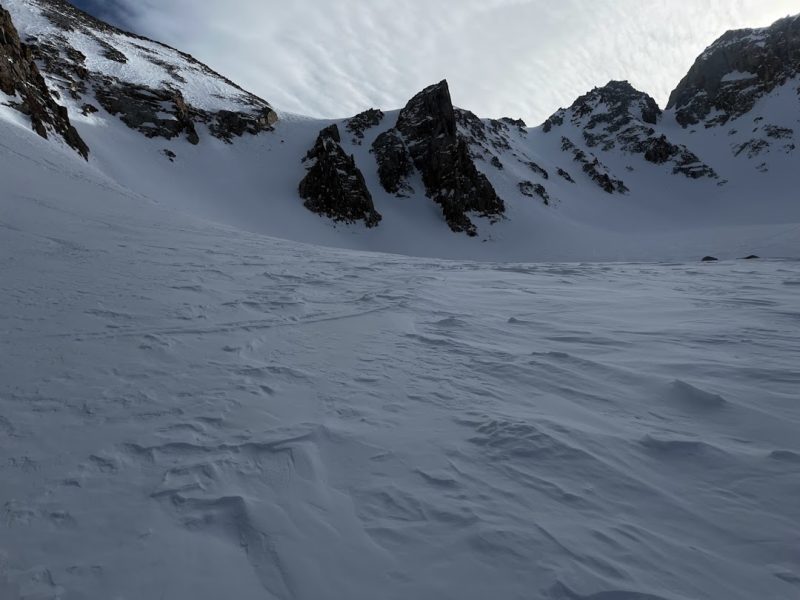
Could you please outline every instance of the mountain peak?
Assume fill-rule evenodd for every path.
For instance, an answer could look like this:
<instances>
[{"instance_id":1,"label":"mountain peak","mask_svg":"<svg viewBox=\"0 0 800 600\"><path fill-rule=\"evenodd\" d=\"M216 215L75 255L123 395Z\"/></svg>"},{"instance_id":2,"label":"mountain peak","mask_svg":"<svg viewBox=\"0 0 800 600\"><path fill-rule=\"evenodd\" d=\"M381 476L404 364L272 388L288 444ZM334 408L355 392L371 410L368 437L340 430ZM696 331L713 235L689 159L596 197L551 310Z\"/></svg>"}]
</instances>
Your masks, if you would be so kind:
<instances>
[{"instance_id":1,"label":"mountain peak","mask_svg":"<svg viewBox=\"0 0 800 600\"><path fill-rule=\"evenodd\" d=\"M728 31L710 46L696 61L685 78L680 83L670 96L667 109L675 109L677 120L684 126L706 122L707 126L721 125L750 111L758 99L800 74L800 14L779 20L766 28Z\"/></svg>"},{"instance_id":2,"label":"mountain peak","mask_svg":"<svg viewBox=\"0 0 800 600\"><path fill-rule=\"evenodd\" d=\"M505 205L486 176L476 168L467 141L459 136L455 109L452 102L447 81L442 81L426 88L412 98L399 114L395 128L386 133L396 138L383 137L375 151L377 156L386 160L379 166L385 175L391 170L385 161L398 161L402 155L401 146L407 149L407 160L403 158L402 163L412 163L421 173L428 197L441 206L446 221L453 231L466 233L471 236L477 236L477 228L466 213L474 212L489 217L497 218L505 212ZM409 188L403 178L381 176L388 192Z\"/></svg>"},{"instance_id":3,"label":"mountain peak","mask_svg":"<svg viewBox=\"0 0 800 600\"><path fill-rule=\"evenodd\" d=\"M400 131L405 134L410 134L412 129L416 131L413 137L422 137L443 134L450 138L456 138L456 119L448 84L445 79L436 84L430 85L414 96L400 113L397 126ZM431 127L436 130L427 131Z\"/></svg>"},{"instance_id":4,"label":"mountain peak","mask_svg":"<svg viewBox=\"0 0 800 600\"><path fill-rule=\"evenodd\" d=\"M618 148L626 153L641 156L645 161L656 164L671 163L674 174L681 174L691 178L716 177L716 173L685 146L671 142L664 133L657 131L662 111L651 96L634 88L628 81L611 81L605 85L594 89L580 97L567 109L560 109L544 123L543 132L548 133L567 124L572 128L579 130L586 148L582 149L569 136L569 127L562 138L562 150L572 155L575 161L583 165L583 170L607 192L624 191L626 187L619 178L614 179L600 162L594 151L608 152Z\"/></svg>"}]
</instances>

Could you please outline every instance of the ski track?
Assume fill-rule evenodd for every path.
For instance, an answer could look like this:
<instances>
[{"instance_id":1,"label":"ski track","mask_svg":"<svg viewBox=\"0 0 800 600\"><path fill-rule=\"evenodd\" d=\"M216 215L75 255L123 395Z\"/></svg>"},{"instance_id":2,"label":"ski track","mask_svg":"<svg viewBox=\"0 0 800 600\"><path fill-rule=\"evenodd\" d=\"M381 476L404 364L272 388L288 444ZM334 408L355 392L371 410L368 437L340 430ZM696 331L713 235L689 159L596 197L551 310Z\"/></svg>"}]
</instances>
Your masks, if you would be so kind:
<instances>
[{"instance_id":1,"label":"ski track","mask_svg":"<svg viewBox=\"0 0 800 600\"><path fill-rule=\"evenodd\" d=\"M0 482L0 598L23 599L432 599L535 598L566 600L800 599L800 503L800 368L800 262L787 260L706 264L501 264L442 261L336 250L282 241L204 222L156 207L50 151L47 168L31 176L23 143L12 153L1 148L7 192L0 198Z\"/></svg>"}]
</instances>

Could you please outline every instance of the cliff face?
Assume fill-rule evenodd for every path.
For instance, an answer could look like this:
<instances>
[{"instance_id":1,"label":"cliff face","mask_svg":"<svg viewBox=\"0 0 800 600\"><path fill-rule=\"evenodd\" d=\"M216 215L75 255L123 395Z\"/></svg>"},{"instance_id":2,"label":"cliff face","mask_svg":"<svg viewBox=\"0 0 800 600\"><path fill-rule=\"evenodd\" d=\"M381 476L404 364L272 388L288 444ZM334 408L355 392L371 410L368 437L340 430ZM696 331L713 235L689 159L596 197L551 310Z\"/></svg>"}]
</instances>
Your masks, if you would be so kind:
<instances>
[{"instance_id":1,"label":"cliff face","mask_svg":"<svg viewBox=\"0 0 800 600\"><path fill-rule=\"evenodd\" d=\"M50 92L34 60L34 53L31 47L22 43L9 13L0 6L0 89L8 98L4 103L19 111L30 119L33 130L43 138L48 138L49 133L59 136L82 156L88 159L89 149L70 122L67 109L56 102Z\"/></svg>"},{"instance_id":2,"label":"cliff face","mask_svg":"<svg viewBox=\"0 0 800 600\"><path fill-rule=\"evenodd\" d=\"M476 168L467 141L459 135L456 117L447 82L443 81L425 89L411 99L399 115L395 127L376 140L374 150L378 159L382 185L392 194L409 188L407 178L411 171L409 167L412 163L421 174L427 196L442 207L445 220L454 232L464 232L474 237L478 230L467 214L473 212L483 216L498 217L504 213L506 207L485 175Z\"/></svg>"},{"instance_id":3,"label":"cliff face","mask_svg":"<svg viewBox=\"0 0 800 600\"><path fill-rule=\"evenodd\" d=\"M311 211L335 220L352 223L361 220L368 227L377 226L382 217L375 209L372 198L362 173L358 168L353 157L348 155L341 147L341 136L338 127L335 123L321 131L314 146L308 153L304 161L308 163L307 173L299 186L299 194L305 201L305 206Z\"/></svg>"},{"instance_id":4,"label":"cliff face","mask_svg":"<svg viewBox=\"0 0 800 600\"><path fill-rule=\"evenodd\" d=\"M695 125L701 123L709 127L722 125L749 112L758 100L796 77L800 74L800 15L785 18L766 28L729 31L708 48L698 59L670 97L667 108L675 110L677 120L684 126Z\"/></svg>"},{"instance_id":5,"label":"cliff face","mask_svg":"<svg viewBox=\"0 0 800 600\"><path fill-rule=\"evenodd\" d=\"M199 144L204 129L212 136L228 142L243 135L271 131L278 117L268 103L238 86L188 55L167 46L118 29L90 16L63 0L21 0L28 12L26 19L35 33L26 40L30 57L39 63L53 94L87 114L94 114L100 106L130 127L151 138L173 139L181 136L193 144ZM88 56L80 49L97 48L97 54Z\"/></svg>"}]
</instances>

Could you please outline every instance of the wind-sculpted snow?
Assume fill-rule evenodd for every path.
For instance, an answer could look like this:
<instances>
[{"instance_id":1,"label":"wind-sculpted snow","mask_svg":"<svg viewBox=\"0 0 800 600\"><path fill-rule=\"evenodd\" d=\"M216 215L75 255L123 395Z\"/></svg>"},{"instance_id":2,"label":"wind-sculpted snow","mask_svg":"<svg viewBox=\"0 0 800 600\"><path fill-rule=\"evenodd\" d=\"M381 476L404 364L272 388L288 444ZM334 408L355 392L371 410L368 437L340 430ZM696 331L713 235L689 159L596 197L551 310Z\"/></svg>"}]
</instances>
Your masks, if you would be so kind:
<instances>
[{"instance_id":1,"label":"wind-sculpted snow","mask_svg":"<svg viewBox=\"0 0 800 600\"><path fill-rule=\"evenodd\" d=\"M800 521L800 414L796 396L800 383L800 262L726 260L709 264L550 264L453 262L326 249L268 238L174 213L126 190L66 151L60 152L22 128L6 127L0 141L0 171L5 189L0 198L0 482L0 599L127 598L189 600L538 598L556 600L790 599L800 595L796 524Z\"/></svg>"}]
</instances>

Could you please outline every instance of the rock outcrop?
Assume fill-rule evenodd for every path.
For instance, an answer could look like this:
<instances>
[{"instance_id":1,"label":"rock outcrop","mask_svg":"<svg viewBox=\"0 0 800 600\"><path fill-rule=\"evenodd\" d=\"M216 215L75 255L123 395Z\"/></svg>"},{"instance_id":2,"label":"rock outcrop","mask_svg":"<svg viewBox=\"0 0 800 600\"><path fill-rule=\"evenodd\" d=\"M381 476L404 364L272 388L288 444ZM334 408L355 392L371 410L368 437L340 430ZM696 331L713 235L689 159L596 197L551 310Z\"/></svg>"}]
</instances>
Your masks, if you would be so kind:
<instances>
[{"instance_id":1,"label":"rock outcrop","mask_svg":"<svg viewBox=\"0 0 800 600\"><path fill-rule=\"evenodd\" d=\"M81 105L99 105L145 136L171 139L183 135L192 145L200 142L200 124L207 126L210 134L227 142L247 134L255 135L272 129L278 117L268 103L249 93L185 53L118 29L90 16L64 0L35 0L39 11L54 27L27 40L32 56L41 63L43 73L58 96L67 95ZM132 56L148 65L148 83L143 83L140 72L137 78L128 81L119 69L102 67L94 60L92 70L87 65L87 58L79 48L99 47L98 56L118 65L128 64ZM193 105L184 90L193 76L215 91L209 90L210 106ZM159 72L164 78L158 81Z\"/></svg>"},{"instance_id":2,"label":"rock outcrop","mask_svg":"<svg viewBox=\"0 0 800 600\"><path fill-rule=\"evenodd\" d=\"M353 222L363 220L367 227L376 227L383 218L376 210L365 180L353 157L348 155L341 146L341 138L338 126L334 124L321 131L314 146L308 153L304 160L310 163L307 168L307 174L299 186L299 194L305 201L306 208L318 214L326 216L336 221Z\"/></svg>"},{"instance_id":3,"label":"rock outcrop","mask_svg":"<svg viewBox=\"0 0 800 600\"><path fill-rule=\"evenodd\" d=\"M587 142L592 146L601 146L606 150L613 148L617 140L615 134L627 130L632 126L655 125L662 113L654 99L648 95L635 89L626 81L611 81L607 85L595 89L580 97L567 109L560 109L544 123L544 132L550 132L552 128L560 126L567 120L584 129Z\"/></svg>"},{"instance_id":4,"label":"rock outcrop","mask_svg":"<svg viewBox=\"0 0 800 600\"><path fill-rule=\"evenodd\" d=\"M390 193L395 193L405 180L391 172L391 163L385 158L381 164L381 156L390 156L394 151L403 154L397 139L402 142L413 164L421 174L428 196L441 206L446 221L454 232L465 232L471 236L477 235L477 228L468 215L472 213L490 217L498 217L504 213L505 206L484 174L479 171L473 161L467 141L458 135L456 112L452 103L447 82L443 81L425 89L414 97L399 114L396 127L388 133L396 138L385 137L379 147L375 149L379 164L379 171L383 169L382 183Z\"/></svg>"},{"instance_id":5,"label":"rock outcrop","mask_svg":"<svg viewBox=\"0 0 800 600\"><path fill-rule=\"evenodd\" d=\"M70 121L66 108L56 103L47 86L35 62L33 50L21 41L10 14L0 6L0 91L10 98L5 103L29 117L34 131L43 138L48 138L49 132L58 135L84 158L88 159L89 149Z\"/></svg>"},{"instance_id":6,"label":"rock outcrop","mask_svg":"<svg viewBox=\"0 0 800 600\"><path fill-rule=\"evenodd\" d=\"M567 122L581 130L583 140L589 149L606 152L618 149L629 154L638 155L655 164L671 163L673 172L695 179L703 177L717 178L715 170L704 163L684 145L672 143L657 128L662 112L653 98L635 89L626 81L613 81L604 86L593 90L577 99L570 108L559 110L544 123L543 130L547 133L560 128ZM598 179L590 169L589 175L604 188L610 188L607 181ZM569 151L574 152L574 148L570 146Z\"/></svg>"},{"instance_id":7,"label":"rock outcrop","mask_svg":"<svg viewBox=\"0 0 800 600\"><path fill-rule=\"evenodd\" d=\"M489 119L484 121L471 112L463 109L455 108L455 113L459 134L468 142L475 152L476 157L480 157L485 159L496 156L493 151L502 152L510 150L510 136L512 131L525 133L524 121L514 121L510 119Z\"/></svg>"},{"instance_id":8,"label":"rock outcrop","mask_svg":"<svg viewBox=\"0 0 800 600\"><path fill-rule=\"evenodd\" d=\"M369 109L347 120L346 128L353 136L353 142L359 146L365 135L365 132L371 128L379 125L382 121L385 115L381 110L375 109Z\"/></svg>"},{"instance_id":9,"label":"rock outcrop","mask_svg":"<svg viewBox=\"0 0 800 600\"><path fill-rule=\"evenodd\" d=\"M546 183L550 178L549 172L529 157L528 130L524 120L504 117L499 119L481 119L471 112L463 109L455 108L458 136L467 142L472 158L477 161L483 161L498 171L503 171L508 179L516 180L516 185L521 195L529 197L540 196L546 205L550 203L550 196L543 183L534 183L527 178L531 175L521 174L520 166Z\"/></svg>"},{"instance_id":10,"label":"rock outcrop","mask_svg":"<svg viewBox=\"0 0 800 600\"><path fill-rule=\"evenodd\" d=\"M781 150L786 153L793 152L796 148L796 144L794 140L795 132L793 129L769 124L755 128L753 133L764 137L754 137L739 143L734 146L733 151L735 156L745 155L749 158L754 158L773 149L777 146Z\"/></svg>"},{"instance_id":11,"label":"rock outcrop","mask_svg":"<svg viewBox=\"0 0 800 600\"><path fill-rule=\"evenodd\" d=\"M657 136L651 136L644 140L635 143L631 146L635 151L643 154L645 160L655 164L673 163L673 174L681 174L692 179L707 178L718 178L714 169L704 163L693 153L684 146L671 143L664 134Z\"/></svg>"},{"instance_id":12,"label":"rock outcrop","mask_svg":"<svg viewBox=\"0 0 800 600\"><path fill-rule=\"evenodd\" d=\"M414 165L402 137L397 130L392 129L379 135L373 143L372 151L375 155L378 166L378 173L382 187L389 193L402 197L411 195L414 191L408 180L414 169Z\"/></svg>"},{"instance_id":13,"label":"rock outcrop","mask_svg":"<svg viewBox=\"0 0 800 600\"><path fill-rule=\"evenodd\" d=\"M668 103L668 109L674 109L676 118L683 127L702 123L707 127L722 125L751 111L758 100L800 74L800 15L780 20L768 28L730 31L724 34L699 57L686 76L672 93Z\"/></svg>"},{"instance_id":14,"label":"rock outcrop","mask_svg":"<svg viewBox=\"0 0 800 600\"><path fill-rule=\"evenodd\" d=\"M540 177L545 180L549 180L550 176L547 170L546 170L533 161L522 161L529 169Z\"/></svg>"},{"instance_id":15,"label":"rock outcrop","mask_svg":"<svg viewBox=\"0 0 800 600\"><path fill-rule=\"evenodd\" d=\"M615 178L611 175L609 170L597 157L592 154L588 154L579 148L568 137L562 137L561 142L561 149L571 155L574 161L580 164L584 173L593 181L606 192L610 194L617 193L625 194L629 191L627 187L622 180Z\"/></svg>"},{"instance_id":16,"label":"rock outcrop","mask_svg":"<svg viewBox=\"0 0 800 600\"><path fill-rule=\"evenodd\" d=\"M195 127L193 115L180 92L176 90L161 90L127 84L117 81L108 81L102 86L96 88L96 99L105 110L112 115L117 116L129 127L137 130L149 138L160 137L170 140L184 133L189 142L195 145L199 143L199 136Z\"/></svg>"},{"instance_id":17,"label":"rock outcrop","mask_svg":"<svg viewBox=\"0 0 800 600\"><path fill-rule=\"evenodd\" d=\"M269 106L249 112L237 112L225 110L218 111L212 115L209 125L209 129L212 135L229 143L236 137L241 137L246 134L257 135L262 132L273 131L273 126L277 121L277 115Z\"/></svg>"},{"instance_id":18,"label":"rock outcrop","mask_svg":"<svg viewBox=\"0 0 800 600\"><path fill-rule=\"evenodd\" d=\"M557 170L558 175L570 183L571 183L575 184L575 181L573 177L565 170L564 169L559 167Z\"/></svg>"},{"instance_id":19,"label":"rock outcrop","mask_svg":"<svg viewBox=\"0 0 800 600\"><path fill-rule=\"evenodd\" d=\"M539 196L543 201L545 205L550 205L550 197L546 189L543 185L534 183L529 181L521 181L518 185L521 194L528 197L532 197Z\"/></svg>"}]
</instances>

